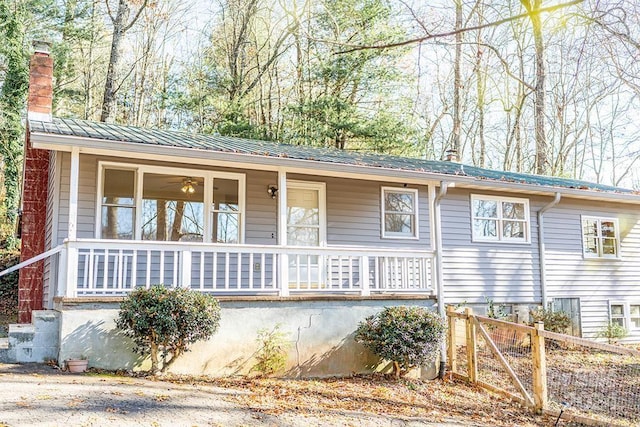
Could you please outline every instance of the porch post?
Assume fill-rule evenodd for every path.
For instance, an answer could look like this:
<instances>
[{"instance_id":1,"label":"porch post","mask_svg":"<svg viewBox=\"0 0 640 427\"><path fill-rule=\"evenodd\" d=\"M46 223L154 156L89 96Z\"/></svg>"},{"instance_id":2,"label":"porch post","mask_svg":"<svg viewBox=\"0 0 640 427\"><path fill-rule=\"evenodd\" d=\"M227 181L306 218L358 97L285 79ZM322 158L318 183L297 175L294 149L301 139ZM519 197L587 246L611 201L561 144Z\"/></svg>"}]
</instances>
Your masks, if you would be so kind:
<instances>
[{"instance_id":1,"label":"porch post","mask_svg":"<svg viewBox=\"0 0 640 427\"><path fill-rule=\"evenodd\" d=\"M77 222L78 200L79 174L79 147L73 147L71 153L70 179L69 188L69 201L68 224L68 239L72 241L77 239Z\"/></svg>"},{"instance_id":2,"label":"porch post","mask_svg":"<svg viewBox=\"0 0 640 427\"><path fill-rule=\"evenodd\" d=\"M66 257L66 271L65 284L66 288L65 297L73 298L77 296L78 278L78 260L79 262L78 251L74 246L72 242L67 242Z\"/></svg>"},{"instance_id":3,"label":"porch post","mask_svg":"<svg viewBox=\"0 0 640 427\"><path fill-rule=\"evenodd\" d=\"M371 293L370 288L369 265L369 257L365 255L360 257L360 264L359 268L361 288L361 296L370 296Z\"/></svg>"},{"instance_id":4,"label":"porch post","mask_svg":"<svg viewBox=\"0 0 640 427\"><path fill-rule=\"evenodd\" d=\"M282 247L287 246L287 178L285 170L278 170L278 245ZM283 251L280 256L279 271L277 276L279 279L279 288L281 296L289 296L289 267L288 254Z\"/></svg>"},{"instance_id":5,"label":"porch post","mask_svg":"<svg viewBox=\"0 0 640 427\"><path fill-rule=\"evenodd\" d=\"M79 177L79 147L73 147L71 153L70 177L69 186L69 200L68 223L68 240L66 252L66 271L65 284L66 290L65 295L68 297L75 297L77 292L78 270L78 250L73 243L77 238L77 223L78 201Z\"/></svg>"}]
</instances>

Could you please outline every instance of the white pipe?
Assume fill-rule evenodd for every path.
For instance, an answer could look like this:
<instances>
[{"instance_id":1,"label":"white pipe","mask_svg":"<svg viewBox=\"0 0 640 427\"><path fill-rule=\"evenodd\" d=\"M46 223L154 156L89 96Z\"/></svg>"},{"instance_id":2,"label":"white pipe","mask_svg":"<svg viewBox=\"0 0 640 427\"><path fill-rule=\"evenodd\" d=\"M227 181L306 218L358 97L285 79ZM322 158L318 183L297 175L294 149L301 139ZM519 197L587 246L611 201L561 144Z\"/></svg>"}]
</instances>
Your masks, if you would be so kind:
<instances>
[{"instance_id":1,"label":"white pipe","mask_svg":"<svg viewBox=\"0 0 640 427\"><path fill-rule=\"evenodd\" d=\"M450 182L441 181L439 192L434 201L434 220L436 270L436 276L437 300L438 312L443 321L446 321L446 316L444 296L442 249L442 228L440 204L441 200L447 193ZM447 353L446 342L443 342L440 349L440 357L439 378L443 379L447 360Z\"/></svg>"},{"instance_id":2,"label":"white pipe","mask_svg":"<svg viewBox=\"0 0 640 427\"><path fill-rule=\"evenodd\" d=\"M539 210L537 215L538 221L538 245L539 255L540 273L541 295L542 308L547 309L547 295L546 274L545 251L546 250L544 240L544 223L543 216L545 212L554 207L561 201L561 194L557 191L555 194L554 200L549 203Z\"/></svg>"}]
</instances>

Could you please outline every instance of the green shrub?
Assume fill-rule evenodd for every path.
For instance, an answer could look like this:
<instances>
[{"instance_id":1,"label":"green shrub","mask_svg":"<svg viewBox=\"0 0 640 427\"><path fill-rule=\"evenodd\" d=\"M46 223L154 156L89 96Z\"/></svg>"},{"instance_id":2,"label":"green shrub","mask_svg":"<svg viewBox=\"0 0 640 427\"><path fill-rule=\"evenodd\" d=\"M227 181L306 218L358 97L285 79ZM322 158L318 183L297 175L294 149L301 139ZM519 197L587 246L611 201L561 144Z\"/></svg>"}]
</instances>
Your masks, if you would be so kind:
<instances>
[{"instance_id":1,"label":"green shrub","mask_svg":"<svg viewBox=\"0 0 640 427\"><path fill-rule=\"evenodd\" d=\"M160 372L164 372L180 355L189 350L189 345L198 341L207 339L213 335L218 328L220 319L220 310L217 300L213 297L183 288L168 289L160 284L147 289L138 289L131 293L121 304L118 318L115 323L136 345L133 351L144 356L150 356L152 364L151 372L157 374L162 364Z\"/></svg>"},{"instance_id":2,"label":"green shrub","mask_svg":"<svg viewBox=\"0 0 640 427\"><path fill-rule=\"evenodd\" d=\"M445 337L446 326L443 320L435 313L425 308L417 307L396 306L385 308L382 312L368 317L360 323L356 331L355 340L363 345L381 358L392 361L394 368L394 374L398 378L414 367L432 362L437 358L439 348Z\"/></svg>"},{"instance_id":3,"label":"green shrub","mask_svg":"<svg viewBox=\"0 0 640 427\"><path fill-rule=\"evenodd\" d=\"M622 326L616 323L610 322L601 328L597 335L598 338L606 338L609 344L616 344L620 340L624 338L628 335L628 331Z\"/></svg>"},{"instance_id":4,"label":"green shrub","mask_svg":"<svg viewBox=\"0 0 640 427\"><path fill-rule=\"evenodd\" d=\"M291 345L288 339L288 335L280 330L280 326L278 323L273 330L261 329L258 332L257 342L259 346L256 356L257 363L252 367L251 371L257 371L263 376L269 376L285 368L287 360L287 353Z\"/></svg>"},{"instance_id":5,"label":"green shrub","mask_svg":"<svg viewBox=\"0 0 640 427\"><path fill-rule=\"evenodd\" d=\"M566 313L562 311L556 311L546 310L543 308L538 308L540 309L530 311L530 315L533 323L544 322L544 329L552 332L561 333L565 333L572 323L570 316Z\"/></svg>"}]
</instances>

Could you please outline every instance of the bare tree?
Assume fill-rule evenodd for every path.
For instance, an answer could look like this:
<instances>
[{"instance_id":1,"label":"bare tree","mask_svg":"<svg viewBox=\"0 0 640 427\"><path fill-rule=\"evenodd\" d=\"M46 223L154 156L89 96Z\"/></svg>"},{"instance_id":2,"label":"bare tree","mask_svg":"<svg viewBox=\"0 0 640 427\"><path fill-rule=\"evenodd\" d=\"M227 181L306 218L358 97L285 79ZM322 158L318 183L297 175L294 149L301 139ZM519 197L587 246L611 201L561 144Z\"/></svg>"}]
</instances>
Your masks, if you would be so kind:
<instances>
[{"instance_id":1,"label":"bare tree","mask_svg":"<svg viewBox=\"0 0 640 427\"><path fill-rule=\"evenodd\" d=\"M107 11L113 26L113 30L109 62L106 76L100 121L105 122L114 122L115 116L116 94L118 90L117 81L117 73L120 65L122 54L122 44L126 33L137 21L148 4L148 0L118 0L117 9L114 16L109 0L105 0ZM137 7L133 9L133 17L131 17L132 11L132 6Z\"/></svg>"}]
</instances>

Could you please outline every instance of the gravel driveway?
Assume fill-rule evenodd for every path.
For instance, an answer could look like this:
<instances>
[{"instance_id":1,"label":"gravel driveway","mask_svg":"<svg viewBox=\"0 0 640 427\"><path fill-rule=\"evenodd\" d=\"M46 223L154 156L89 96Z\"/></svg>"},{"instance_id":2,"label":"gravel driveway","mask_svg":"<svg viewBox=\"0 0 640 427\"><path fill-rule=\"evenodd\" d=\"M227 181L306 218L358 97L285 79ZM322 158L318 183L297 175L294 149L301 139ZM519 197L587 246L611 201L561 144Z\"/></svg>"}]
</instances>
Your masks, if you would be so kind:
<instances>
[{"instance_id":1,"label":"gravel driveway","mask_svg":"<svg viewBox=\"0 0 640 427\"><path fill-rule=\"evenodd\" d=\"M333 413L309 417L286 412L276 416L264 414L239 405L225 398L231 395L248 392L211 386L176 384L137 378L65 373L51 367L39 364L17 365L0 365L0 426L234 426L369 426L373 427L420 426L435 425L422 420L403 419L359 413ZM437 424L443 426L459 426L462 424Z\"/></svg>"}]
</instances>

